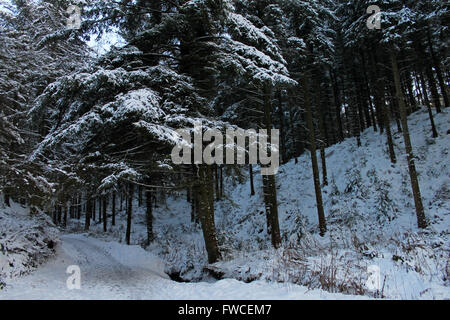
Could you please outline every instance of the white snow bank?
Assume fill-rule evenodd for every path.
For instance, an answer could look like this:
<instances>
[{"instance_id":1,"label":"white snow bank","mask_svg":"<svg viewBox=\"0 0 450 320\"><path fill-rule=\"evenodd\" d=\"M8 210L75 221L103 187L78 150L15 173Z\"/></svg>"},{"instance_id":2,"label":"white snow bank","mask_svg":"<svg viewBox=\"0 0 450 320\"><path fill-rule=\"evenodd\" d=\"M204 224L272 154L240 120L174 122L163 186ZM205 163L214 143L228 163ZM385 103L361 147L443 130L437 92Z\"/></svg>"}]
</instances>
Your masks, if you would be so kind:
<instances>
[{"instance_id":1,"label":"white snow bank","mask_svg":"<svg viewBox=\"0 0 450 320\"><path fill-rule=\"evenodd\" d=\"M29 209L25 208L11 201L11 207L0 208L0 287L2 281L7 282L11 279L28 273L33 270L55 252L54 249L58 242L58 230L51 221L48 216L39 212L30 217Z\"/></svg>"}]
</instances>

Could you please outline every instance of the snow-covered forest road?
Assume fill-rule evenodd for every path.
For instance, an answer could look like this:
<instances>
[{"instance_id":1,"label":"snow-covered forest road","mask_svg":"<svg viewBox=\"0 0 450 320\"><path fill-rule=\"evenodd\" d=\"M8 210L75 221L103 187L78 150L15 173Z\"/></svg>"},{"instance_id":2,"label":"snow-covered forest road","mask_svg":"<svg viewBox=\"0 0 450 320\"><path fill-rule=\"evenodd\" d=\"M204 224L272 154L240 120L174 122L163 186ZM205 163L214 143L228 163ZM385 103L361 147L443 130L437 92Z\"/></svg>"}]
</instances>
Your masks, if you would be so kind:
<instances>
[{"instance_id":1,"label":"snow-covered forest road","mask_svg":"<svg viewBox=\"0 0 450 320\"><path fill-rule=\"evenodd\" d=\"M163 264L159 259L137 246L127 246L116 243L104 242L81 235L66 235L61 237L61 242L58 246L57 255L30 275L16 279L0 292L0 299L43 299L47 300L60 299L66 300L75 299L211 299L333 299L364 298L329 293L318 290L309 290L305 287L289 284L281 284L256 281L248 284L229 279L210 283L178 283L171 280L163 271ZM69 290L66 283L71 274L66 273L68 267L74 265L79 266L81 271L81 289Z\"/></svg>"}]
</instances>

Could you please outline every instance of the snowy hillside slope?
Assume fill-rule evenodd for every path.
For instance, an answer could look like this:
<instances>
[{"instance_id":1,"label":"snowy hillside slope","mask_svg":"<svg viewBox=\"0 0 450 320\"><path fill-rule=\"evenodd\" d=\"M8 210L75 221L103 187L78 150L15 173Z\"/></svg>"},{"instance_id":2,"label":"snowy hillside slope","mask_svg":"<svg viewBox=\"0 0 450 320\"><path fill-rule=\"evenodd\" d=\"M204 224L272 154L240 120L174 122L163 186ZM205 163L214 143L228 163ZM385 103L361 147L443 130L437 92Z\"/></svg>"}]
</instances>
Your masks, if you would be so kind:
<instances>
[{"instance_id":1,"label":"snowy hillside slope","mask_svg":"<svg viewBox=\"0 0 450 320\"><path fill-rule=\"evenodd\" d=\"M398 162L395 166L390 163L384 136L369 129L362 134L362 148L357 148L355 139L349 139L326 150L330 185L322 188L329 232L322 239L319 235L310 157L307 153L300 157L297 164L293 161L281 167L277 176L280 226L283 239L283 247L276 251L271 248L266 226L261 177L256 174L255 185L258 194L251 198L249 182L226 181L227 198L216 204L216 223L223 261L208 267L200 227L190 223L190 206L184 193L173 194L155 210L154 231L157 239L148 249L165 261L167 273L177 280L194 281L212 279L211 274L220 278L233 278L247 282L266 280L295 283L314 289L323 289L334 292L400 299L436 299L450 298L449 230L450 226L450 163L449 159L450 137L447 133L450 128L450 116L448 111L436 115L435 119L440 135L437 139L432 139L426 112L422 110L410 116L409 123L425 210L430 226L424 231L418 230L410 187L402 134L394 133ZM105 234L101 232L101 225L93 226L90 234L104 239L124 241L125 217L123 211L118 220L118 225ZM132 240L133 244L144 244L146 235L144 208L138 208L133 217ZM380 269L380 290L367 287L368 267ZM71 225L71 231L81 230L81 223Z\"/></svg>"},{"instance_id":2,"label":"snowy hillside slope","mask_svg":"<svg viewBox=\"0 0 450 320\"><path fill-rule=\"evenodd\" d=\"M0 288L11 279L21 276L30 272L49 257L54 254L54 250L59 240L59 230L55 227L50 218L46 214L38 213L30 217L29 209L11 201L11 207L0 208Z\"/></svg>"}]
</instances>

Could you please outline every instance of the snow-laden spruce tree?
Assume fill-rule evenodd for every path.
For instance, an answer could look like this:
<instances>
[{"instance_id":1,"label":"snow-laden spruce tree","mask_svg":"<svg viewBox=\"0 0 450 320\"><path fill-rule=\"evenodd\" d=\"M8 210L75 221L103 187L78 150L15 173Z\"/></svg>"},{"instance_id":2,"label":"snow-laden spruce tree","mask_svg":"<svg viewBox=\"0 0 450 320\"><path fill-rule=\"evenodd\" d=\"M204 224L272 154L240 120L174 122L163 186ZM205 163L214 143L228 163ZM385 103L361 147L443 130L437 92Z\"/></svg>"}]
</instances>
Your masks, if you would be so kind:
<instances>
[{"instance_id":1,"label":"snow-laden spruce tree","mask_svg":"<svg viewBox=\"0 0 450 320\"><path fill-rule=\"evenodd\" d=\"M69 73L79 66L84 58L85 47L82 43L70 30L66 30L66 38L50 39L49 35L61 29L65 30L66 19L58 1L11 1L0 11L0 55L2 63L0 65L0 122L1 140L0 145L2 157L0 161L0 192L4 192L7 202L10 196L27 201L34 205L41 202L43 194L51 192L51 187L38 164L27 161L27 154L38 140L38 134L32 131L36 128L28 121L27 112L34 100L50 82L62 75Z\"/></svg>"},{"instance_id":2,"label":"snow-laden spruce tree","mask_svg":"<svg viewBox=\"0 0 450 320\"><path fill-rule=\"evenodd\" d=\"M132 183L153 180L155 169L167 168L171 149L181 140L175 130L182 128L192 128L195 121L202 121L205 127L223 127L221 123L207 118L214 112L209 101L214 88L214 70L211 66L211 58L215 51L218 32L220 25L221 1L187 1L181 5L167 4L162 1L139 1L134 5L124 3L113 6L99 2L86 11L86 21L81 30L102 32L115 26L128 44L123 48L111 51L94 65L79 72L62 78L50 85L40 97L32 113L41 128L47 128L46 137L34 152L32 158L69 163L71 168L66 174L75 176L84 187L89 203L100 191L116 186L119 182L130 184L128 197L132 197ZM209 261L214 262L220 257L214 227L214 208L210 204L212 197L210 168L199 164L194 181L200 192L200 204L199 213L202 224ZM128 210L129 221L125 240L130 243L131 206ZM89 227L89 211L86 216L86 226Z\"/></svg>"}]
</instances>

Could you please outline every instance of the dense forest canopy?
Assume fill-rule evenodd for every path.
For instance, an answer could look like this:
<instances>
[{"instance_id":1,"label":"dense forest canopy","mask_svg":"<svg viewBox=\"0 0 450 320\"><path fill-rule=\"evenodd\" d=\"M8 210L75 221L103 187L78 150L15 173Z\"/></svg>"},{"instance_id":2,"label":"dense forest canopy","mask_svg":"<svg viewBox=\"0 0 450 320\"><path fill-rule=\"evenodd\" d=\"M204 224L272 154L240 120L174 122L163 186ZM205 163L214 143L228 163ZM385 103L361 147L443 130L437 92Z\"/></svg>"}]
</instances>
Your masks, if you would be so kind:
<instances>
[{"instance_id":1,"label":"dense forest canopy","mask_svg":"<svg viewBox=\"0 0 450 320\"><path fill-rule=\"evenodd\" d=\"M326 213L322 201L322 187L329 182L325 149L348 138L353 138L356 148L362 145L361 133L369 128L383 135L392 165L401 157L407 159L411 187L419 228L427 228L427 213L423 206L413 151L414 142L409 135L407 116L422 108L427 110L432 130L426 134L434 138L442 134L435 125L434 116L449 106L449 3L437 0L171 0L59 1L55 0L13 1L4 2L0 8L0 190L8 206L11 199L31 205L31 212L45 211L59 224L64 211L74 218L85 217L86 231L95 217L95 203L103 203L103 223L106 232L109 223L105 209L112 198L113 220L116 195L132 198L134 194L147 194L148 244L152 241L152 196L160 191L185 190L192 205L192 220L201 224L209 263L221 259L214 221L214 202L223 200L223 176L240 176L243 171L248 171L253 185L253 166L239 165L231 166L198 164L174 166L170 157L172 148L181 141L177 129L192 128L200 120L205 128L224 130L228 128L280 130L280 162L286 163L306 152L310 152L318 217L318 232L324 236L327 231ZM262 176L268 233L275 248L281 245L277 198L277 175ZM106 34L123 39L124 43L97 57L86 43L92 37ZM393 130L402 131L405 147L400 155L393 148ZM134 201L128 200L126 240L129 244ZM381 18L380 28L368 28L368 20ZM381 10L378 16L366 9L374 4ZM80 27L68 23L79 17ZM74 5L81 10L67 9Z\"/></svg>"}]
</instances>

